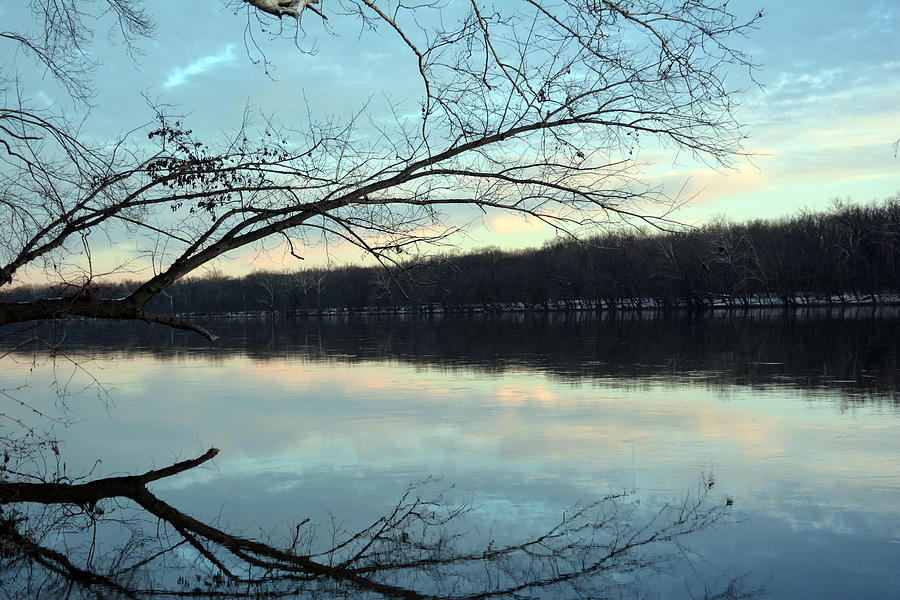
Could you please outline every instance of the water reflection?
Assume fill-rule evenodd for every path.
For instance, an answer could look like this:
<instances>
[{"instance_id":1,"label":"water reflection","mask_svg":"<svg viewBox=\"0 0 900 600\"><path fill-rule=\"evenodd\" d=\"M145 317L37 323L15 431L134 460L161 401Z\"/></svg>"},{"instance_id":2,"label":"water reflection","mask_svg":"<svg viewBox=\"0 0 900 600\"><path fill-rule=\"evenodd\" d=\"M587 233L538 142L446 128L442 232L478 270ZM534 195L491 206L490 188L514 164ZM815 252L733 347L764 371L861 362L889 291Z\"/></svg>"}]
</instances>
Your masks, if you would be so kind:
<instances>
[{"instance_id":1,"label":"water reflection","mask_svg":"<svg viewBox=\"0 0 900 600\"><path fill-rule=\"evenodd\" d=\"M514 368L545 372L575 381L582 378L613 378L627 383L650 378L716 385L769 385L845 392L856 401L870 397L897 402L900 398L900 307L868 307L839 309L764 310L674 315L650 312L621 313L521 313L494 315L355 317L350 316L292 320L272 318L202 320L202 324L222 337L210 344L193 334L142 324L112 322L73 324L43 332L49 340L64 337L67 349L148 354L172 360L201 355L210 359L237 354L261 359L282 358L351 362L390 360L413 364L500 373Z\"/></svg>"},{"instance_id":2,"label":"water reflection","mask_svg":"<svg viewBox=\"0 0 900 600\"><path fill-rule=\"evenodd\" d=\"M769 313L684 320L641 317L601 319L519 315L430 319L216 320L209 324L223 337L215 346L165 329L110 325L67 328L66 351L91 355L90 371L108 385L115 406L108 408L91 395L69 399L68 408L82 420L66 432L66 459L84 469L103 456L102 473L131 472L215 445L223 450L215 469L188 473L158 488L168 500L189 511L248 528L271 529L287 518L327 518L327 512L365 523L391 505L409 482L435 474L478 508L476 529L500 535L552 523L562 507L624 489L636 489L643 506L656 507L696 487L701 473L714 477L718 502L730 496L745 521L696 539L706 559L690 566L704 577L681 574L665 583L693 593L710 572L752 575L768 581L773 597L884 597L900 591L895 565L900 561L900 452L897 387L898 325L894 312L864 312L841 317L823 312L787 319ZM35 404L43 400L40 367L22 396ZM5 364L1 376L9 386L21 379L22 367Z\"/></svg>"}]
</instances>

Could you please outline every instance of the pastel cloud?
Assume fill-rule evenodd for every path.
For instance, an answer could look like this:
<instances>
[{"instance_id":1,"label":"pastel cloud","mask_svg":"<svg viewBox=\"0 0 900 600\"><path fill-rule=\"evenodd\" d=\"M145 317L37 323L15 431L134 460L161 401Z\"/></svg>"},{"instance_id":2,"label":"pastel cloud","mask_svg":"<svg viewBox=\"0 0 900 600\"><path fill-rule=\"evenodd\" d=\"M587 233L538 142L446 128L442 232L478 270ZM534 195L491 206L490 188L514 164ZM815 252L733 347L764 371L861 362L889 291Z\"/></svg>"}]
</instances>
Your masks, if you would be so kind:
<instances>
[{"instance_id":1,"label":"pastel cloud","mask_svg":"<svg viewBox=\"0 0 900 600\"><path fill-rule=\"evenodd\" d=\"M527 219L521 215L504 213L493 216L489 220L489 225L492 232L499 234L509 234L527 232L532 232L541 229L542 224L538 221L533 219Z\"/></svg>"},{"instance_id":2,"label":"pastel cloud","mask_svg":"<svg viewBox=\"0 0 900 600\"><path fill-rule=\"evenodd\" d=\"M186 83L191 77L208 72L218 66L232 62L236 59L235 48L234 44L228 44L221 50L218 53L204 56L196 60L185 67L177 67L170 72L168 78L164 84L164 88L172 88Z\"/></svg>"}]
</instances>

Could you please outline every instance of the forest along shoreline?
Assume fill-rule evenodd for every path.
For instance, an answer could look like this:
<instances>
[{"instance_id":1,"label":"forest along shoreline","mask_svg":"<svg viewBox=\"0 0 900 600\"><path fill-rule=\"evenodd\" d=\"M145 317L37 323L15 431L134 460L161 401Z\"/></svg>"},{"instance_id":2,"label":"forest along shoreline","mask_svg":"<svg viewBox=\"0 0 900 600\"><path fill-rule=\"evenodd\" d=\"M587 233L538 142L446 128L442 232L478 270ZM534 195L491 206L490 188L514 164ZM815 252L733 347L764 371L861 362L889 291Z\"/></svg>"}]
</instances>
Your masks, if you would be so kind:
<instances>
[{"instance_id":1,"label":"forest along shoreline","mask_svg":"<svg viewBox=\"0 0 900 600\"><path fill-rule=\"evenodd\" d=\"M700 309L900 304L900 195L864 206L836 202L827 212L805 212L791 218L734 223L721 222L675 232L619 230L582 241L560 240L540 248L510 251L491 248L465 254L409 258L399 248L382 250L392 258L396 269L351 265L334 268L311 268L283 272L259 271L239 278L218 273L178 281L148 303L148 311L179 316L224 316L449 313L663 309ZM137 283L96 281L81 287L20 286L4 294L6 302L29 302L38 298L91 296L105 298L126 298Z\"/></svg>"}]
</instances>

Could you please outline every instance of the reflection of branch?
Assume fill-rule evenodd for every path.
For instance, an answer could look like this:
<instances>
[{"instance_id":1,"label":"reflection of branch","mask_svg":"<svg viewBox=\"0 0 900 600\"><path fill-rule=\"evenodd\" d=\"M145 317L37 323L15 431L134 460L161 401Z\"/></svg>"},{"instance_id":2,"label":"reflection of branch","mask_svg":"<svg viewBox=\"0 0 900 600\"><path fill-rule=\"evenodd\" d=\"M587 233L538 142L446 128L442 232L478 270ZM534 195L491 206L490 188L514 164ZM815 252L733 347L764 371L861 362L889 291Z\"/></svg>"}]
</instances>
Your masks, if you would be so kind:
<instances>
[{"instance_id":1,"label":"reflection of branch","mask_svg":"<svg viewBox=\"0 0 900 600\"><path fill-rule=\"evenodd\" d=\"M188 516L151 494L145 487L148 483L183 472L209 461L219 453L218 449L212 448L200 457L180 462L159 470L152 470L137 476L111 477L82 484L0 482L0 505L10 503L71 504L92 506L105 499L121 497L130 499L162 521L169 523L211 562L233 578L225 566L197 541L195 535L229 550L252 564L292 572L303 572L316 577L325 577L344 581L360 588L390 597L405 598L418 598L422 596L414 592L370 580L342 567L334 568L253 540L228 534ZM58 572L62 569L75 581L86 585L98 584L125 592L118 583L73 566L65 556L55 551L30 544L16 530L10 540L19 547L32 549L33 555L42 559L42 564Z\"/></svg>"},{"instance_id":2,"label":"reflection of branch","mask_svg":"<svg viewBox=\"0 0 900 600\"><path fill-rule=\"evenodd\" d=\"M80 484L0 482L0 505L19 503L78 505L91 508L104 499L127 498L180 534L182 540L127 568L111 570L108 576L75 565L69 556L41 546L20 532L14 516L2 518L0 542L14 548L52 572L84 587L100 586L133 598L163 594L183 595L176 590L140 590L116 576L131 573L186 542L230 582L262 587L274 593L298 582L335 582L362 592L384 597L411 599L446 597L441 582L457 579L449 594L457 598L514 597L543 590L603 586L603 581L594 579L602 573L627 572L659 564L661 556L636 554L639 550L665 543L713 525L727 514L727 505L708 506L702 494L679 505L666 506L642 524L634 522L633 506L622 507L623 494L612 495L564 514L560 522L545 533L520 543L493 548L493 542L484 550L461 551L454 542L461 538L447 529L467 508L418 498L412 485L391 512L365 529L333 541L331 549L311 555L295 554L297 533L289 550L225 532L177 510L150 492L146 485L204 464L216 456L219 450L212 448L199 457L133 476L111 477ZM248 588L246 593L211 589L202 595L254 596L263 590ZM475 571L487 573L487 585L470 579ZM253 568L263 569L265 576L253 578L249 574ZM212 578L216 585L230 585L218 575Z\"/></svg>"},{"instance_id":3,"label":"reflection of branch","mask_svg":"<svg viewBox=\"0 0 900 600\"><path fill-rule=\"evenodd\" d=\"M114 497L129 497L148 483L186 471L210 460L218 454L219 450L212 448L198 458L177 463L162 469L149 471L141 475L131 476L112 477L81 484L0 482L0 504L15 502L25 502L47 504L55 504L59 503L85 505L95 504L104 499Z\"/></svg>"},{"instance_id":4,"label":"reflection of branch","mask_svg":"<svg viewBox=\"0 0 900 600\"><path fill-rule=\"evenodd\" d=\"M0 539L34 560L39 564L51 571L64 576L73 582L86 587L98 586L114 590L128 598L138 598L133 592L114 580L95 572L79 568L75 565L63 554L55 550L41 546L8 525L2 517L0 517Z\"/></svg>"}]
</instances>

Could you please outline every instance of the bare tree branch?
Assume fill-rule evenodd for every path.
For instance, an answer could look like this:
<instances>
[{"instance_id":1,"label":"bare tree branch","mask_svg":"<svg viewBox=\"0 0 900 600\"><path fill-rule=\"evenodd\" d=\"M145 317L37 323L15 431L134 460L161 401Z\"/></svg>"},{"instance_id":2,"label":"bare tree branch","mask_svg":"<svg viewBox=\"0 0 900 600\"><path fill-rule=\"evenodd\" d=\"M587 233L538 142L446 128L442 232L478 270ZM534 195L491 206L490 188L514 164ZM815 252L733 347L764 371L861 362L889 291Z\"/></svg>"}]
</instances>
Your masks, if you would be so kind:
<instances>
[{"instance_id":1,"label":"bare tree branch","mask_svg":"<svg viewBox=\"0 0 900 600\"><path fill-rule=\"evenodd\" d=\"M363 99L349 118L310 114L301 126L250 113L222 139L204 139L163 107L150 107L155 120L116 139L90 143L79 131L79 121L34 108L19 94L3 91L0 124L0 296L30 277L41 277L59 293L25 302L0 301L0 325L75 318L136 320L187 330L214 341L215 334L174 314L149 312L148 302L181 279L243 248L285 238L294 256L305 254L292 240L346 241L375 257L389 272L401 263L388 254L443 244L471 218L498 211L538 220L562 235L578 238L623 223L644 223L664 229L672 225L670 209L680 200L643 181L639 150L663 147L724 167L744 152L745 129L735 116L737 99L724 83L730 68L755 68L737 43L755 27L762 13L741 22L724 2L533 0L493 6L478 0L462 3L347 0L315 6L316 0L230 0L247 18L244 41L251 59L269 69L266 40L289 36L301 54L315 50L305 33L313 28L360 29L361 45L393 42L400 47L412 81L421 81L421 97L394 106L390 124ZM289 548L228 533L183 513L153 494L146 485L203 464L216 456L213 449L200 457L139 475L72 483L25 472L0 469L0 559L59 578L65 584L127 596L275 597L308 591L341 597L350 589L364 596L484 598L552 594L564 588L593 596L603 590L603 575L647 568L656 562L646 551L718 522L727 512L696 497L666 508L646 522L621 518L628 509L614 496L571 512L545 535L499 548L467 549L453 528L464 510L408 492L391 512L360 532L337 535L331 547L299 554L299 529ZM98 19L109 13L127 54L140 52L139 40L153 35L155 24L138 0L35 0L29 4L43 34L0 30L0 38L35 60L69 92L82 116L89 110L94 59L89 47ZM150 537L159 543L124 567L126 551L104 571L95 564L93 548L83 557L31 536L18 509L32 506L91 532L103 518L101 502L152 517L159 527ZM194 560L216 573L206 591L153 580L157 563L185 564L176 548L190 550ZM137 246L138 258L112 267L99 264L97 246L125 238ZM98 282L128 275L134 283L117 297L102 296ZM305 9L322 18L302 23ZM164 590L136 584L139 576ZM152 264L146 269L135 265L146 256ZM404 73L381 73L392 81Z\"/></svg>"}]
</instances>

